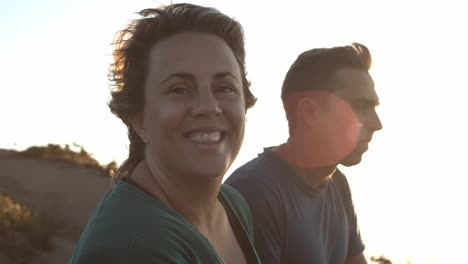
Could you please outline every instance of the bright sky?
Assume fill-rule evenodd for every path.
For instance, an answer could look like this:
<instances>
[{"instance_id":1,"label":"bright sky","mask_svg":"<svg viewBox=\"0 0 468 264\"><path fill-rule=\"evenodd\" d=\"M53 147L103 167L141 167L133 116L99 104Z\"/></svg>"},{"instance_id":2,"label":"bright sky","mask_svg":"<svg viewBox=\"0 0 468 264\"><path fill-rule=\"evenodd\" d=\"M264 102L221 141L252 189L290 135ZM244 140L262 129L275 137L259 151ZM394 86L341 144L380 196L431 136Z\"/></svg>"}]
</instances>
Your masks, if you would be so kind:
<instances>
[{"instance_id":1,"label":"bright sky","mask_svg":"<svg viewBox=\"0 0 468 264\"><path fill-rule=\"evenodd\" d=\"M283 143L288 133L280 98L280 87L286 71L297 55L306 49L350 44L353 40L369 46L374 60L372 72L381 100L379 111L385 129L376 134L368 152L360 165L344 169L352 186L355 205L368 254L388 256L397 263L405 263L410 259L415 263L463 263L468 233L468 218L466 186L468 174L462 166L468 146L466 113L468 42L466 38L467 10L462 1L323 1L219 1L191 1L215 7L239 20L245 28L248 78L252 81L252 90L259 100L256 106L248 112L246 136L242 150L229 172L257 155L264 147ZM107 74L113 36L132 16L133 12L170 1L116 0L49 0L39 1L25 0L0 1L0 70L1 76L0 95L0 148L23 149L32 145L80 143L104 164L112 160L120 162L126 157L126 131L122 123L111 115L106 104L109 97Z\"/></svg>"}]
</instances>

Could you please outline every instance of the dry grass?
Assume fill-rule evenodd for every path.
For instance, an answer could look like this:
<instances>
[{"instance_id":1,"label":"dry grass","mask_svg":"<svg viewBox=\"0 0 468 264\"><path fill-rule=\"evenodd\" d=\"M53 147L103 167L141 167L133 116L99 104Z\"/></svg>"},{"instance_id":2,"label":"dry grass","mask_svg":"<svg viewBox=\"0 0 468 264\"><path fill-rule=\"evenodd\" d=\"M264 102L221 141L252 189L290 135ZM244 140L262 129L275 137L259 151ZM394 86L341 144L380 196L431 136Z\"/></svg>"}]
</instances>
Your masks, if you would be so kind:
<instances>
[{"instance_id":1,"label":"dry grass","mask_svg":"<svg viewBox=\"0 0 468 264\"><path fill-rule=\"evenodd\" d=\"M15 201L10 197L0 193L0 253L11 263L28 263L37 253L50 249L50 243L53 232L53 228L45 215L34 212L24 204Z\"/></svg>"},{"instance_id":2,"label":"dry grass","mask_svg":"<svg viewBox=\"0 0 468 264\"><path fill-rule=\"evenodd\" d=\"M85 223L83 219L88 218L109 180L104 177L89 177L87 174L109 176L117 169L117 165L114 161L106 165L102 165L97 161L81 145L65 146L50 144L46 146L33 146L23 151L0 151L3 166L9 164L2 172L2 179L0 197L0 263L20 264L33 263L39 263L39 259L43 259L41 263L60 263L69 258L70 252L74 245L72 240L63 237L68 232L74 235L80 232ZM37 161L57 161L70 164L74 166L57 167L57 163L36 163ZM71 179L69 175L79 175L85 173L80 179ZM101 178L102 182L95 179L90 182L91 178ZM63 208L76 208L68 212ZM80 183L91 186L80 187ZM65 246L61 245L63 241L68 242ZM61 178L55 178L59 173ZM60 249L64 252L55 252ZM72 184L74 189L69 189ZM73 169L75 166L80 169ZM80 196L86 193L84 197Z\"/></svg>"},{"instance_id":3,"label":"dry grass","mask_svg":"<svg viewBox=\"0 0 468 264\"><path fill-rule=\"evenodd\" d=\"M117 170L117 166L116 162L111 162L104 166L92 157L92 154L88 153L82 146L75 144L74 143L74 147L80 149L78 151L72 150L69 145L62 146L54 144L49 144L46 146L33 146L23 151L17 153L19 157L28 158L50 160L55 160L62 161L74 164L81 167L93 168L101 172L107 176L113 176L114 172Z\"/></svg>"}]
</instances>

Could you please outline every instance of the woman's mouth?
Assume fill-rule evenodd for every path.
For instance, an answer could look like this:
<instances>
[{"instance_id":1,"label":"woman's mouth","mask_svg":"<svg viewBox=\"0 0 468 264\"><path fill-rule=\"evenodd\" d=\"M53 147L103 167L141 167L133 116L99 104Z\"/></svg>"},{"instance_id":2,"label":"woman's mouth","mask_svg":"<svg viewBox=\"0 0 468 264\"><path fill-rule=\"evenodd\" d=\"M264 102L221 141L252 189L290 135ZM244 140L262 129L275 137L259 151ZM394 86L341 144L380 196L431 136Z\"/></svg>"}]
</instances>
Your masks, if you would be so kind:
<instances>
[{"instance_id":1,"label":"woman's mouth","mask_svg":"<svg viewBox=\"0 0 468 264\"><path fill-rule=\"evenodd\" d=\"M212 144L217 143L221 141L223 137L223 132L219 131L215 131L211 132L192 132L188 134L188 138L193 142L199 144Z\"/></svg>"}]
</instances>

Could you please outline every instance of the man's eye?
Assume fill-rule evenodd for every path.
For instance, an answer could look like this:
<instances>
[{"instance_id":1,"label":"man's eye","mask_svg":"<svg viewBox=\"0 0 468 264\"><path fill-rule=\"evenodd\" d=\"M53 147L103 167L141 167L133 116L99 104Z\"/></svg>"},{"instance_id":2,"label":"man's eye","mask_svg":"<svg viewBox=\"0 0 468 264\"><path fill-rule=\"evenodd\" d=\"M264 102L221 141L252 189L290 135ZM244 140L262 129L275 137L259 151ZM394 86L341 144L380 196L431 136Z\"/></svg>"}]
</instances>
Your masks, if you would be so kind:
<instances>
[{"instance_id":1,"label":"man's eye","mask_svg":"<svg viewBox=\"0 0 468 264\"><path fill-rule=\"evenodd\" d=\"M364 108L364 105L361 103L355 103L354 105L353 103L353 108L356 110L360 110Z\"/></svg>"},{"instance_id":2,"label":"man's eye","mask_svg":"<svg viewBox=\"0 0 468 264\"><path fill-rule=\"evenodd\" d=\"M376 106L370 103L363 102L360 102L352 104L352 107L355 112L366 113L368 113L372 111L375 111L375 108Z\"/></svg>"}]
</instances>

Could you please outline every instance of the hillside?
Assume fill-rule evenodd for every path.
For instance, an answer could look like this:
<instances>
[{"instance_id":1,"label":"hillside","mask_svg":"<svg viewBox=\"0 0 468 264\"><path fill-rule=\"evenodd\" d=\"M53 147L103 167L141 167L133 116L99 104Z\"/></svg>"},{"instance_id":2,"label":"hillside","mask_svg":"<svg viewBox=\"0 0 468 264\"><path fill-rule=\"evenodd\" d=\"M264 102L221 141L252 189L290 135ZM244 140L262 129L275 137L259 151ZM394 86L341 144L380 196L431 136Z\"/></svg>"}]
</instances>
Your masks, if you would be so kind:
<instances>
[{"instance_id":1,"label":"hillside","mask_svg":"<svg viewBox=\"0 0 468 264\"><path fill-rule=\"evenodd\" d=\"M63 161L43 160L20 157L14 152L4 150L0 150L0 193L10 196L16 201L23 203L33 210L46 215L54 227L55 232L52 241L52 249L36 257L30 263L36 264L49 263L47 264L67 263L79 236L99 200L110 185L110 177L106 177L103 173L95 168L87 168Z\"/></svg>"}]
</instances>

